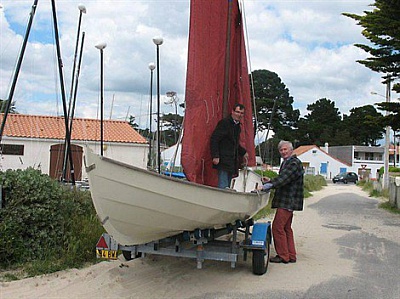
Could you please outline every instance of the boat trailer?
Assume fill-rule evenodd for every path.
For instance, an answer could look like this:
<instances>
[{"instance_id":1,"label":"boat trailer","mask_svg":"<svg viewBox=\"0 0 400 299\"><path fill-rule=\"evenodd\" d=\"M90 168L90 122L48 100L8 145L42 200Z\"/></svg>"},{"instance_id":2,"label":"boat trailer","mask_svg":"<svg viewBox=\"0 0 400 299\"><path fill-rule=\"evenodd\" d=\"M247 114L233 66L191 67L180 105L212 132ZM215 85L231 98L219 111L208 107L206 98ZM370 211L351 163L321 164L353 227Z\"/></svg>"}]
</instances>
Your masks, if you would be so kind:
<instances>
[{"instance_id":1,"label":"boat trailer","mask_svg":"<svg viewBox=\"0 0 400 299\"><path fill-rule=\"evenodd\" d=\"M235 268L240 256L246 261L248 252L252 252L252 272L257 275L263 275L267 270L269 262L271 238L271 223L256 223L251 219L244 222L239 220L232 224L227 224L226 227L219 229L197 229L191 232L185 231L180 234L144 244L130 246L118 244L110 234L103 233L96 246L96 254L98 258L113 259L117 259L119 251L121 252L126 260L131 260L137 258L143 257L147 254L192 258L196 259L198 269L202 269L203 263L206 260L226 261L231 263L231 268ZM244 239L240 241L238 239L238 233L244 234ZM231 240L223 240L221 236L227 236Z\"/></svg>"}]
</instances>

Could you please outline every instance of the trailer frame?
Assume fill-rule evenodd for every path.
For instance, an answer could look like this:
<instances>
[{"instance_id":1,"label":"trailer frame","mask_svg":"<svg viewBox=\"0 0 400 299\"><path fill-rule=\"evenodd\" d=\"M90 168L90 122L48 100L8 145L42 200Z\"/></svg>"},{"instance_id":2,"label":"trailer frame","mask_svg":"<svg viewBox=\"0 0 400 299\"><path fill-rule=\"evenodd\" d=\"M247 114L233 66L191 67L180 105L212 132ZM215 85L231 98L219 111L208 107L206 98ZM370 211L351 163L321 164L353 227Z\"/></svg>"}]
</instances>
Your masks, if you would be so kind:
<instances>
[{"instance_id":1,"label":"trailer frame","mask_svg":"<svg viewBox=\"0 0 400 299\"><path fill-rule=\"evenodd\" d=\"M133 245L122 245L115 241L111 235L103 233L96 246L96 254L98 258L117 259L117 254L120 250L125 259L128 260L144 257L148 254L190 258L195 259L197 263L197 269L203 269L203 263L207 260L223 261L230 262L231 268L235 268L240 257L247 261L248 252L252 252L252 272L257 275L262 275L266 272L268 267L270 254L271 234L271 222L256 223L251 219L244 222L239 220L232 224L227 224L224 228L216 229L197 229L193 231L185 231L177 235L154 241L145 244ZM244 235L240 241L238 237L239 233Z\"/></svg>"}]
</instances>

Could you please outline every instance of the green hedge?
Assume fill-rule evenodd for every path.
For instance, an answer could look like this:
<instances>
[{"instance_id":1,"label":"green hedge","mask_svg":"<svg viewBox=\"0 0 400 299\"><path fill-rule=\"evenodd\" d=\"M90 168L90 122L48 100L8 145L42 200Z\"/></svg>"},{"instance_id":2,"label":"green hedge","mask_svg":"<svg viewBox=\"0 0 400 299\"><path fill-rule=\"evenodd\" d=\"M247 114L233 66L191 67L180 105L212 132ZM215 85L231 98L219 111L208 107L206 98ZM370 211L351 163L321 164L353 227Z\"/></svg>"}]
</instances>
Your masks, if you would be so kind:
<instances>
[{"instance_id":1,"label":"green hedge","mask_svg":"<svg viewBox=\"0 0 400 299\"><path fill-rule=\"evenodd\" d=\"M0 210L0 266L5 268L28 264L37 271L47 273L46 269L41 270L36 268L47 268L51 263L52 272L72 266L78 267L86 262L95 260L95 245L103 230L97 218L90 196L90 192L73 190L60 184L38 170L29 168L25 170L8 170L0 173L0 181L5 193L5 207Z\"/></svg>"}]
</instances>

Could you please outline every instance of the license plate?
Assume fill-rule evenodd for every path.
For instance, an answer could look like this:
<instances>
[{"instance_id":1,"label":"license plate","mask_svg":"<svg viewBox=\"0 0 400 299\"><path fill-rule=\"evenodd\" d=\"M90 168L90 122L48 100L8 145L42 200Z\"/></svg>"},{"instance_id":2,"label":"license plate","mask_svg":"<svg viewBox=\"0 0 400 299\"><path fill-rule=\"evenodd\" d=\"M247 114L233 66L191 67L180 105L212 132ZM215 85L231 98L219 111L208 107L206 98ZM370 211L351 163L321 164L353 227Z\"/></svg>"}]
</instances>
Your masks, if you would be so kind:
<instances>
[{"instance_id":1,"label":"license plate","mask_svg":"<svg viewBox=\"0 0 400 299\"><path fill-rule=\"evenodd\" d=\"M112 259L117 259L117 250L112 250L100 249L96 249L96 252L97 258Z\"/></svg>"}]
</instances>

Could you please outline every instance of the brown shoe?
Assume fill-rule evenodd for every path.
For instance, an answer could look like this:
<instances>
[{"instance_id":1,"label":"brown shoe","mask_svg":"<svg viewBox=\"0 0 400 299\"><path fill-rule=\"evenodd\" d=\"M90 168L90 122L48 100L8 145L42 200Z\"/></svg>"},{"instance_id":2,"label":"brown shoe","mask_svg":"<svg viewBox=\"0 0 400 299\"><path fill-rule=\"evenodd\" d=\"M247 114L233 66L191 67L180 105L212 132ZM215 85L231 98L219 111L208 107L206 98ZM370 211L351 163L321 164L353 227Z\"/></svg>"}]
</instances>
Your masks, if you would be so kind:
<instances>
[{"instance_id":1,"label":"brown shoe","mask_svg":"<svg viewBox=\"0 0 400 299\"><path fill-rule=\"evenodd\" d=\"M274 257L270 258L270 262L275 263L282 263L286 264L289 262L284 260L278 255L277 255Z\"/></svg>"},{"instance_id":2,"label":"brown shoe","mask_svg":"<svg viewBox=\"0 0 400 299\"><path fill-rule=\"evenodd\" d=\"M290 258L289 263L296 263L296 259L291 259Z\"/></svg>"}]
</instances>

